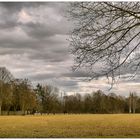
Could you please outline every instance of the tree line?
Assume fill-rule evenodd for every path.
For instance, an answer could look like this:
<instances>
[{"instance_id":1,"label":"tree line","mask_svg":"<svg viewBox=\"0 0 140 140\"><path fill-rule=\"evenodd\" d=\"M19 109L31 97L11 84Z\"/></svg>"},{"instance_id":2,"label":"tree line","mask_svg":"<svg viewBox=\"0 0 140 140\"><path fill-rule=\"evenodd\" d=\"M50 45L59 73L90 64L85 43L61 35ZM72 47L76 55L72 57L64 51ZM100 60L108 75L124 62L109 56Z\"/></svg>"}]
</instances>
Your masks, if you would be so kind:
<instances>
[{"instance_id":1,"label":"tree line","mask_svg":"<svg viewBox=\"0 0 140 140\"><path fill-rule=\"evenodd\" d=\"M16 79L16 80L6 83L0 82L0 114L2 114L2 111L6 111L8 115L10 111L16 112L21 111L23 115L28 114L33 114L37 113L44 114L54 113L52 114L59 113L139 113L140 111L140 97L137 96L136 93L130 93L130 97L125 97L118 95L114 93L110 93L106 95L103 91L99 90L98 91L87 94L82 95L78 93L71 95L62 95L57 87L55 87L51 85L43 85L39 84L34 88L31 83L28 79Z\"/></svg>"}]
</instances>

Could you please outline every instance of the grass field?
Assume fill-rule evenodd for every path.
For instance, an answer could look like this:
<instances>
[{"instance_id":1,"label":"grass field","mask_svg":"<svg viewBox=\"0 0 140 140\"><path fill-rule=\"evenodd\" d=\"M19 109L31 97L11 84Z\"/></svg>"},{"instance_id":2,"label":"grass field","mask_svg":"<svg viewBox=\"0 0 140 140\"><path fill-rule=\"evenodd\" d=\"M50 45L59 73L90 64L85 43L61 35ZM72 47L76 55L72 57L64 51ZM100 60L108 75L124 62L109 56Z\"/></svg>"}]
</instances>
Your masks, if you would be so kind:
<instances>
[{"instance_id":1,"label":"grass field","mask_svg":"<svg viewBox=\"0 0 140 140\"><path fill-rule=\"evenodd\" d=\"M89 115L54 115L32 116L0 116L0 137L3 138L3 137L7 138L11 137L16 138L47 138L49 137L54 138L78 138L82 137L84 138L113 137L117 138L118 137L139 137L140 139L140 115L138 114L134 115L124 114L95 115L91 115L87 114Z\"/></svg>"}]
</instances>

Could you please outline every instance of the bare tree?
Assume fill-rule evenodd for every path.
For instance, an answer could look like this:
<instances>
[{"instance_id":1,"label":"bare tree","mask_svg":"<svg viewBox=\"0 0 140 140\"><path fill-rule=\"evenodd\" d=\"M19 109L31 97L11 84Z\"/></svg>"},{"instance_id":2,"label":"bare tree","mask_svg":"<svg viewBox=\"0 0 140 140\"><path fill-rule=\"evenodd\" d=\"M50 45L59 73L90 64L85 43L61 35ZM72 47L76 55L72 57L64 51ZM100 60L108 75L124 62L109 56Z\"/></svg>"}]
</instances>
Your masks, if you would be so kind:
<instances>
[{"instance_id":1,"label":"bare tree","mask_svg":"<svg viewBox=\"0 0 140 140\"><path fill-rule=\"evenodd\" d=\"M12 74L4 67L0 67L0 116L1 114L1 110L3 101L6 96L4 92L6 91L7 94L8 87L7 86L8 84L6 83L12 82L10 81L14 79L14 78ZM10 102L12 101L8 100L6 100Z\"/></svg>"},{"instance_id":2,"label":"bare tree","mask_svg":"<svg viewBox=\"0 0 140 140\"><path fill-rule=\"evenodd\" d=\"M47 114L51 113L55 113L54 114L59 110L59 106L58 95L59 89L51 85L47 85L43 86L39 84L37 85L35 90L38 97L39 103L40 103L40 107L39 111L42 113L49 113Z\"/></svg>"},{"instance_id":3,"label":"bare tree","mask_svg":"<svg viewBox=\"0 0 140 140\"><path fill-rule=\"evenodd\" d=\"M140 2L74 2L70 4L69 12L71 17L75 24L75 25L70 38L71 53L74 54L75 63L73 67L75 71L76 69L82 68L92 75L90 77L91 79L96 78L103 76L111 77L113 84L115 81L116 76L124 75L124 69L126 73L136 74L140 64L140 54L139 50L140 44Z\"/></svg>"},{"instance_id":4,"label":"bare tree","mask_svg":"<svg viewBox=\"0 0 140 140\"><path fill-rule=\"evenodd\" d=\"M3 81L0 81L0 116L2 112L1 113L2 109L2 105L4 96L3 91L3 83L4 85Z\"/></svg>"},{"instance_id":5,"label":"bare tree","mask_svg":"<svg viewBox=\"0 0 140 140\"><path fill-rule=\"evenodd\" d=\"M138 98L135 92L131 92L129 96L129 113L132 113L132 110L134 114L136 112L137 102Z\"/></svg>"},{"instance_id":6,"label":"bare tree","mask_svg":"<svg viewBox=\"0 0 140 140\"><path fill-rule=\"evenodd\" d=\"M136 111L136 109L137 105L136 107L137 103L137 96L135 92L133 94L132 92L133 98L133 113L137 112Z\"/></svg>"},{"instance_id":7,"label":"bare tree","mask_svg":"<svg viewBox=\"0 0 140 140\"><path fill-rule=\"evenodd\" d=\"M7 114L9 115L10 108L12 105L12 98L13 96L12 87L10 83L4 83L2 89L3 87L3 99L2 103L4 104L7 110Z\"/></svg>"}]
</instances>

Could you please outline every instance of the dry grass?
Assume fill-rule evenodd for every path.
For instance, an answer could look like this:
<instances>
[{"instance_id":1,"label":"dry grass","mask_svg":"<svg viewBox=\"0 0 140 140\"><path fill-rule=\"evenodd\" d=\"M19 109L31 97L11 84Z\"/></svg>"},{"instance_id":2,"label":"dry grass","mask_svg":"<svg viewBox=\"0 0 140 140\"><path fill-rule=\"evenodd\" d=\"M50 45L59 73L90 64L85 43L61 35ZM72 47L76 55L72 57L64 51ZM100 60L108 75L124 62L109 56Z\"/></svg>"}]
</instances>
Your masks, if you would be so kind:
<instances>
[{"instance_id":1,"label":"dry grass","mask_svg":"<svg viewBox=\"0 0 140 140\"><path fill-rule=\"evenodd\" d=\"M84 138L91 137L89 138L98 137L140 137L140 115L136 114L136 115L123 114L103 115L91 115L87 114L89 115L55 115L33 116L0 116L0 138L5 137L5 138L9 137L26 138L24 137L32 138L36 137L37 138L41 138L46 137L44 138L53 137L57 138L61 137L70 138L68 137L74 138L78 138L82 137Z\"/></svg>"}]
</instances>

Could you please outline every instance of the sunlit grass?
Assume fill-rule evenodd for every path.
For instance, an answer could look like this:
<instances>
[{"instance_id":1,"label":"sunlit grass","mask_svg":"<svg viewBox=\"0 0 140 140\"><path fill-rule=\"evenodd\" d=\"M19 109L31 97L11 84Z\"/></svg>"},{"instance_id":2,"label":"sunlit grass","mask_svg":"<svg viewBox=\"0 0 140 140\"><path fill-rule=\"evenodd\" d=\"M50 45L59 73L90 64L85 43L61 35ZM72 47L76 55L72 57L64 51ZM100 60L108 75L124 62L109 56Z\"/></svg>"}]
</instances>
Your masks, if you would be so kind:
<instances>
[{"instance_id":1,"label":"sunlit grass","mask_svg":"<svg viewBox=\"0 0 140 140\"><path fill-rule=\"evenodd\" d=\"M140 115L138 114L135 115L131 114L121 114L97 115L93 115L89 114L87 115L54 115L32 116L0 116L0 137L11 137L24 138L22 137L35 138L33 137L41 138L46 137L44 138L53 137L57 138L61 137L66 138L72 137L74 138L78 138L82 137L85 138L90 137L88 138L99 137L140 137Z\"/></svg>"}]
</instances>

